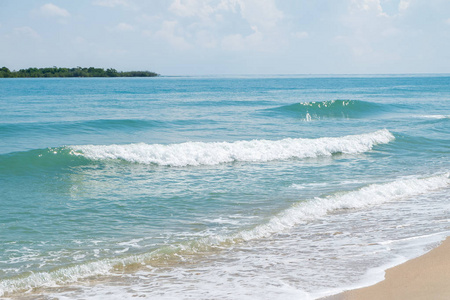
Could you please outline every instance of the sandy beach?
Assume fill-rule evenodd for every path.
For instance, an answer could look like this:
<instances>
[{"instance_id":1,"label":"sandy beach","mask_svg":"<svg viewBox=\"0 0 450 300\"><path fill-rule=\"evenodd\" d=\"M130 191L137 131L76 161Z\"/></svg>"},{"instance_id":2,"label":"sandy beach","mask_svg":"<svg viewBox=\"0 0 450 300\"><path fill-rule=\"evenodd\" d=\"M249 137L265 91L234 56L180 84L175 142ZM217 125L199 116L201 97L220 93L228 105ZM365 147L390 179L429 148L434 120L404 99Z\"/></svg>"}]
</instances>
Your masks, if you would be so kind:
<instances>
[{"instance_id":1,"label":"sandy beach","mask_svg":"<svg viewBox=\"0 0 450 300\"><path fill-rule=\"evenodd\" d=\"M340 294L325 298L325 299L330 300L384 299L382 300L395 299L421 300L430 299L450 299L450 237L446 237L448 238L438 247L420 257L413 259L386 271L385 280L371 286L359 289L344 292Z\"/></svg>"}]
</instances>

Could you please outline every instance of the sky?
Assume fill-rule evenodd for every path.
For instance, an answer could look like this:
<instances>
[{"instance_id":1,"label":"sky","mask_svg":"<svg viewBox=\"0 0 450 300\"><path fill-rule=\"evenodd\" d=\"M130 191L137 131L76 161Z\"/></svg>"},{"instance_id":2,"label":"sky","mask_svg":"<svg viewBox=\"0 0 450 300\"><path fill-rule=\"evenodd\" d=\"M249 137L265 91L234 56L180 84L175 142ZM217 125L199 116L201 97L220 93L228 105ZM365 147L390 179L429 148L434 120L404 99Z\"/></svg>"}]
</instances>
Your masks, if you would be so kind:
<instances>
[{"instance_id":1,"label":"sky","mask_svg":"<svg viewBox=\"0 0 450 300\"><path fill-rule=\"evenodd\" d=\"M5 66L12 70L31 67L87 67L114 68L120 71L141 70L153 71L163 75L280 74L394 74L417 73L450 73L450 0L75 0L0 0L0 67Z\"/></svg>"}]
</instances>

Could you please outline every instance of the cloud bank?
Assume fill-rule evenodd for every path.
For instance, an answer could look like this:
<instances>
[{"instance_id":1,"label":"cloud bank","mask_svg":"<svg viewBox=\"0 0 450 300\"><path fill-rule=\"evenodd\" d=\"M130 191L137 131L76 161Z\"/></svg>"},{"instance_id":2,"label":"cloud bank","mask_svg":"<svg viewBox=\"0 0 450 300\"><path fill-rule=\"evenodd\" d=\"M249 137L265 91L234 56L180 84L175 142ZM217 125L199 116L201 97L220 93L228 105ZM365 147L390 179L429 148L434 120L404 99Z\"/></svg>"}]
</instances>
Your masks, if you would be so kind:
<instances>
[{"instance_id":1,"label":"cloud bank","mask_svg":"<svg viewBox=\"0 0 450 300\"><path fill-rule=\"evenodd\" d=\"M3 0L8 3L2 11L2 25L0 29L0 43L5 46L0 51L0 64L14 68L27 67L32 58L35 66L46 66L51 65L112 67L123 70L136 69L148 69L164 74L259 74L390 73L450 72L450 43L450 2L443 0L418 1L414 0L347 0L325 1L293 0L112 0L84 0L50 3L39 0L24 0L28 12L14 0ZM37 54L25 59L17 47L33 48Z\"/></svg>"}]
</instances>

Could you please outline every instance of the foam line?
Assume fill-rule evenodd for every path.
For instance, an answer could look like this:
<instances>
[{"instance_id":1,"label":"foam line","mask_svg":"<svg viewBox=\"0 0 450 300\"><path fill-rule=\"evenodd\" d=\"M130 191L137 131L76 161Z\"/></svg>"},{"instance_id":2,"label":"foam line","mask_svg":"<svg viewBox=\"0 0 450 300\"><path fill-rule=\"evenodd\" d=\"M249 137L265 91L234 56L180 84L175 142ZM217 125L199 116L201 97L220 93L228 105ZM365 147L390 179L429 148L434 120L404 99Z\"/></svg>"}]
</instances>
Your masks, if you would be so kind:
<instances>
[{"instance_id":1,"label":"foam line","mask_svg":"<svg viewBox=\"0 0 450 300\"><path fill-rule=\"evenodd\" d=\"M395 138L386 128L371 133L338 137L326 137L314 139L290 138L279 140L259 140L228 142L190 142L166 145L145 143L121 145L86 145L70 146L72 155L80 155L92 160L117 159L135 163L180 167L187 166L214 165L239 161L244 162L264 162L276 160L284 160L296 158L313 158L321 156L329 156L339 153L354 154L361 153L371 150L374 145L388 143Z\"/></svg>"},{"instance_id":2,"label":"foam line","mask_svg":"<svg viewBox=\"0 0 450 300\"><path fill-rule=\"evenodd\" d=\"M288 209L274 216L267 222L250 229L244 230L232 235L222 236L212 236L193 241L161 247L150 252L134 255L100 260L62 268L48 272L41 272L0 281L0 297L6 294L47 286L56 286L73 282L90 276L111 274L116 266L124 267L135 264L150 264L159 260L176 259L185 254L206 253L214 247L233 244L237 242L253 240L269 236L289 229L299 224L309 222L325 216L338 210L349 209L358 209L427 193L450 186L449 173L424 178L416 177L396 180L388 183L368 185L356 190L338 193L325 197L318 197L308 201L300 202Z\"/></svg>"},{"instance_id":3,"label":"foam line","mask_svg":"<svg viewBox=\"0 0 450 300\"><path fill-rule=\"evenodd\" d=\"M360 209L384 203L427 193L431 191L450 186L450 182L449 173L425 178L416 178L400 179L392 182L381 184L372 184L350 192L336 194L326 197L318 197L309 201L299 203L277 215L270 219L268 223L255 227L254 229L242 232L236 237L245 240L266 237L290 228L296 225L317 219L335 211L347 209Z\"/></svg>"}]
</instances>

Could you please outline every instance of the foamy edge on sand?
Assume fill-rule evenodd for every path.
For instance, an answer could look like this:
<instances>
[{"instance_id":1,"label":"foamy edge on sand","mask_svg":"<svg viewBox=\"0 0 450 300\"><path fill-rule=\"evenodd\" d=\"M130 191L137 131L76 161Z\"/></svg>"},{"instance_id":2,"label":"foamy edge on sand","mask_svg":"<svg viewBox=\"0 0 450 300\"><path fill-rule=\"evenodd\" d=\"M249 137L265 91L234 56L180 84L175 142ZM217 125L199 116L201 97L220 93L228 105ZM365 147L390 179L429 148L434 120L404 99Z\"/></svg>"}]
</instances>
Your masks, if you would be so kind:
<instances>
[{"instance_id":1,"label":"foamy edge on sand","mask_svg":"<svg viewBox=\"0 0 450 300\"><path fill-rule=\"evenodd\" d=\"M193 241L168 246L146 253L129 256L105 259L67 267L63 267L49 272L38 272L0 281L0 296L11 293L29 290L39 287L50 287L75 282L81 279L93 276L113 274L115 269L122 269L132 265L150 265L154 262L158 263L162 260L177 259L185 254L208 254L212 248L225 247L235 243L263 238L289 229L299 224L308 222L323 217L332 212L349 209L359 209L427 193L436 190L449 187L450 183L449 173L422 178L418 177L404 178L386 183L368 185L356 190L338 193L324 197L319 197L306 201L300 202L271 218L268 222L249 229L244 230L228 236L212 236Z\"/></svg>"}]
</instances>

